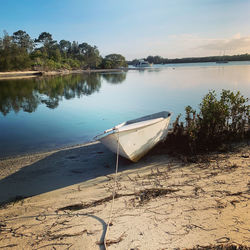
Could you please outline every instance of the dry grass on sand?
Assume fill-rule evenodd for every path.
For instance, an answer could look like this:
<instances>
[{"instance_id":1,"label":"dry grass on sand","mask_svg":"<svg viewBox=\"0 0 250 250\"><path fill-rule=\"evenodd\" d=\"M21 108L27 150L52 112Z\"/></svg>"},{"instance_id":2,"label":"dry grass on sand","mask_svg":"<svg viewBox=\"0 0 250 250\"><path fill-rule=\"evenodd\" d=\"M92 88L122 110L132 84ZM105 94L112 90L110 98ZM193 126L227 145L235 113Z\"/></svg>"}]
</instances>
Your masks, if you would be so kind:
<instances>
[{"instance_id":1,"label":"dry grass on sand","mask_svg":"<svg viewBox=\"0 0 250 250\"><path fill-rule=\"evenodd\" d=\"M250 171L250 146L245 146L229 153L215 154L204 157L197 163L188 163L166 155L152 154L148 155L136 164L120 159L119 164L118 187L115 199L113 215L107 240L108 249L240 249L249 249L250 245L249 213L250 183L249 175ZM0 201L12 200L12 202L2 204L0 211L0 249L104 249L103 242L111 207L115 161L115 156L98 143L48 153L3 160L0 163Z\"/></svg>"}]
</instances>

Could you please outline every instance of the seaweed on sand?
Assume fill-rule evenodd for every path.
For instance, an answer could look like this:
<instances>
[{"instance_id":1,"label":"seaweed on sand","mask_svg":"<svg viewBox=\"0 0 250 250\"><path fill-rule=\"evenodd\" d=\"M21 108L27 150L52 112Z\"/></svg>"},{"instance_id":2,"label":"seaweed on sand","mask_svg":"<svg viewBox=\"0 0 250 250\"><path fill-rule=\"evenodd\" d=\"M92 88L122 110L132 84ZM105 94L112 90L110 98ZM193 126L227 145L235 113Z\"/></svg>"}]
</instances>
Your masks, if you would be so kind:
<instances>
[{"instance_id":1,"label":"seaweed on sand","mask_svg":"<svg viewBox=\"0 0 250 250\"><path fill-rule=\"evenodd\" d=\"M250 247L245 246L240 244L234 245L236 244L220 244L218 245L201 246L197 246L193 248L187 248L184 250L249 250L250 248Z\"/></svg>"},{"instance_id":2,"label":"seaweed on sand","mask_svg":"<svg viewBox=\"0 0 250 250\"><path fill-rule=\"evenodd\" d=\"M146 189L133 193L124 194L120 194L116 193L115 195L115 199L126 196L135 196L135 199L139 199L139 203L142 204L154 198L156 198L160 196L163 196L170 193L180 191L177 189L163 189L154 188L150 189ZM92 207L95 207L110 201L114 198L110 195L102 199L97 200L92 202L83 204L84 203L79 203L70 205L57 209L57 213L59 211L67 211L67 210L71 211L75 211L85 209Z\"/></svg>"}]
</instances>

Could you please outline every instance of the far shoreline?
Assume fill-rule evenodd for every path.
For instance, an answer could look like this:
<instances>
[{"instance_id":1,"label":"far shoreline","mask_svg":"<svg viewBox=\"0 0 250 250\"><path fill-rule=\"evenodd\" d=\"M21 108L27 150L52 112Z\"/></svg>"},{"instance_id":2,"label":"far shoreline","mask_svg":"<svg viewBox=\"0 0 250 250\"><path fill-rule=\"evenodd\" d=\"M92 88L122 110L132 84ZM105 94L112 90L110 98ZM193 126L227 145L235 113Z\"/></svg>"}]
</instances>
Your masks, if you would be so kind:
<instances>
[{"instance_id":1,"label":"far shoreline","mask_svg":"<svg viewBox=\"0 0 250 250\"><path fill-rule=\"evenodd\" d=\"M127 68L122 68L120 69L98 69L74 70L70 70L50 71L27 71L16 71L4 72L0 72L0 80L17 79L30 78L42 76L46 76L63 75L73 74L90 73L96 73L115 72L121 72L130 70Z\"/></svg>"},{"instance_id":2,"label":"far shoreline","mask_svg":"<svg viewBox=\"0 0 250 250\"><path fill-rule=\"evenodd\" d=\"M30 70L14 71L10 71L0 72L0 82L1 80L22 79L32 78L39 77L43 77L59 75L79 74L88 73L103 73L122 72L126 72L130 70L138 70L151 69L147 67L128 67L126 68L122 68L102 69L85 69L65 70L67 69L59 70L53 70L49 71L41 70ZM210 62L177 62L173 63L168 63L164 65L172 66L172 64L187 64L212 63ZM250 62L249 60L245 60L245 61L228 61L229 63L232 62L245 62L247 61ZM214 61L215 64L216 66L216 61ZM224 65L224 62L223 64L220 65Z\"/></svg>"}]
</instances>

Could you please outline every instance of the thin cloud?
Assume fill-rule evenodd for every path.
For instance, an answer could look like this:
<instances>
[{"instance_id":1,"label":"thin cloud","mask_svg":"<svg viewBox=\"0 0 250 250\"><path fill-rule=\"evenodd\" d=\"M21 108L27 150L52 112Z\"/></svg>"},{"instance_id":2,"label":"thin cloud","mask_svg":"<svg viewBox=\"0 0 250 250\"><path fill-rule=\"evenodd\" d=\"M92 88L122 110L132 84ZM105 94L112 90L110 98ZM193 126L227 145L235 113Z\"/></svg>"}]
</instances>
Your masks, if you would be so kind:
<instances>
[{"instance_id":1,"label":"thin cloud","mask_svg":"<svg viewBox=\"0 0 250 250\"><path fill-rule=\"evenodd\" d=\"M250 36L246 37L234 37L230 39L217 39L210 42L199 47L200 48L205 50L216 51L220 51L237 52L244 51L244 49L247 53L250 49Z\"/></svg>"},{"instance_id":2,"label":"thin cloud","mask_svg":"<svg viewBox=\"0 0 250 250\"><path fill-rule=\"evenodd\" d=\"M230 38L221 39L213 38L205 38L200 36L196 34L190 34L173 34L165 36L156 37L148 39L129 40L125 42L121 42L114 44L108 48L103 48L102 51L109 53L109 51L115 51L124 55L127 59L131 60L135 58L143 58L149 55L158 55L167 58L199 57L208 56L212 56L226 54L231 55L235 54L239 54L250 53L250 36L241 37L240 33L235 34Z\"/></svg>"}]
</instances>

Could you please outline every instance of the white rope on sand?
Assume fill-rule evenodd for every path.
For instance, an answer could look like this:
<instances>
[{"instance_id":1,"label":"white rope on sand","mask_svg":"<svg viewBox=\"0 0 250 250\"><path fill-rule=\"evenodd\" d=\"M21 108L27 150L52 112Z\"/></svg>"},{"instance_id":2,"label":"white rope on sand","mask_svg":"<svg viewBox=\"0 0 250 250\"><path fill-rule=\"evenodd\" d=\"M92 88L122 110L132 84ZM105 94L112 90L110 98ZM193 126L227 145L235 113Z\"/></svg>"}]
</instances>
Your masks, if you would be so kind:
<instances>
[{"instance_id":1,"label":"white rope on sand","mask_svg":"<svg viewBox=\"0 0 250 250\"><path fill-rule=\"evenodd\" d=\"M117 139L117 150L116 165L114 181L113 192L112 202L111 207L109 218L107 225L107 227L104 238L104 243L105 249L109 249L107 247L107 239L109 232L109 230L112 218L114 203L116 193L117 185L117 178L118 168L119 152L119 131L118 129L117 136L118 134Z\"/></svg>"}]
</instances>

